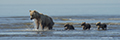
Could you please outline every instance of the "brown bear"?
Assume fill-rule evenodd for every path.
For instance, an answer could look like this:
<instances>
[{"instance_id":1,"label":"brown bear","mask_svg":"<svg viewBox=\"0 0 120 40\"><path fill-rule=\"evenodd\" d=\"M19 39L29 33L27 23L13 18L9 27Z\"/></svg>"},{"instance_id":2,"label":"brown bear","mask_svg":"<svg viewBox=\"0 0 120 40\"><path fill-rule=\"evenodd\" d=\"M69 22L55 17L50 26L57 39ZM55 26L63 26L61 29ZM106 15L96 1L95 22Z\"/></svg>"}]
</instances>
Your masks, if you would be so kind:
<instances>
[{"instance_id":1,"label":"brown bear","mask_svg":"<svg viewBox=\"0 0 120 40\"><path fill-rule=\"evenodd\" d=\"M63 30L74 30L74 26L68 23L64 25L65 29Z\"/></svg>"},{"instance_id":2,"label":"brown bear","mask_svg":"<svg viewBox=\"0 0 120 40\"><path fill-rule=\"evenodd\" d=\"M83 28L83 30L89 29L88 30L91 28L91 25L87 23L83 22L82 21L81 25Z\"/></svg>"},{"instance_id":3,"label":"brown bear","mask_svg":"<svg viewBox=\"0 0 120 40\"><path fill-rule=\"evenodd\" d=\"M106 30L107 29L107 25L105 23L97 22L96 25L98 28L97 27L98 31L101 27L103 29L101 30Z\"/></svg>"},{"instance_id":4,"label":"brown bear","mask_svg":"<svg viewBox=\"0 0 120 40\"><path fill-rule=\"evenodd\" d=\"M32 12L30 9L30 17L31 21L33 19L35 19L35 23L37 27L38 30L39 28L39 24L41 27L43 31L44 29L44 27L48 27L49 30L52 29L52 28L54 24L54 23L51 17L50 17L46 15L41 14L43 13L38 13L38 12L34 10Z\"/></svg>"}]
</instances>

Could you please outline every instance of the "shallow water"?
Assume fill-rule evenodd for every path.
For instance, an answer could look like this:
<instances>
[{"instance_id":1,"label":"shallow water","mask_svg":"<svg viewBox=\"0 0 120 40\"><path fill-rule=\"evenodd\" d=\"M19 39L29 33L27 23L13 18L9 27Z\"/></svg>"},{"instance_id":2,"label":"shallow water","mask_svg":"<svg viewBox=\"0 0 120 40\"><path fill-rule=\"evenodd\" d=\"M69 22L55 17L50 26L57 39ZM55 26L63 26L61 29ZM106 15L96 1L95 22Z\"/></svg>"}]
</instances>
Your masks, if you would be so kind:
<instances>
[{"instance_id":1,"label":"shallow water","mask_svg":"<svg viewBox=\"0 0 120 40\"><path fill-rule=\"evenodd\" d=\"M1 19L0 24L0 39L4 39L6 40L10 39L8 40L14 40L12 39L17 40L15 39L20 40L40 40L38 39L45 40L49 40L47 39L54 40L52 39L61 40L59 39L66 40L74 40L72 39L77 40L81 39L84 40L91 40L89 39L94 40L104 40L102 39L107 40L119 40L120 38L120 30L119 32L120 28L120 16L52 16L52 17L54 20L55 24L53 28L53 30L43 30L45 31L38 30L34 30L34 25L32 24L34 24L32 20L29 19L29 16L25 16L23 17L0 17L1 18L0 21ZM97 30L97 26L96 28L95 23L97 22L99 21L103 23L106 23L108 27L107 26L107 30ZM91 24L92 26L90 30L83 30L81 26L79 25L83 22L86 22ZM65 23L72 23L75 28L75 30L64 30L64 27L63 27Z\"/></svg>"},{"instance_id":2,"label":"shallow water","mask_svg":"<svg viewBox=\"0 0 120 40\"><path fill-rule=\"evenodd\" d=\"M5 33L5 31L0 33L0 37L1 35L0 39L3 39L8 40L9 39L10 40L15 39L19 40L24 39L22 40L30 39L30 40L34 39L39 40L40 39L45 40L50 39L51 40L56 39L56 40L60 39L69 40L67 39L72 40L74 39L75 40L81 39L88 40L92 39L91 40L95 39L93 40L99 40L97 39L101 40L105 39L103 40L119 40L120 38L120 31L113 30L109 29L104 31L102 30L99 31L95 29L87 30L81 30L83 29L75 30L68 30L70 31L66 30L68 31L60 30L56 30L42 31L41 32L37 31L29 31L25 29L21 29L25 31L20 31L20 28L17 32L17 30L15 31L14 29L12 33L9 29L9 32L8 29Z\"/></svg>"}]
</instances>

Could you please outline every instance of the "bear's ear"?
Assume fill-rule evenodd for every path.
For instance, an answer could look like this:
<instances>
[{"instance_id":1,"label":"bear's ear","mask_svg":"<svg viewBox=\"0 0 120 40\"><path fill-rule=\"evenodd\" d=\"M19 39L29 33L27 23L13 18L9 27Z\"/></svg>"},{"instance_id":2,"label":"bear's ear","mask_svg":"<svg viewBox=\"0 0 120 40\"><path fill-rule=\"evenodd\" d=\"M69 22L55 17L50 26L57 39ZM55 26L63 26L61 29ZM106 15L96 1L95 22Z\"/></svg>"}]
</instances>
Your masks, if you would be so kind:
<instances>
[{"instance_id":1,"label":"bear's ear","mask_svg":"<svg viewBox=\"0 0 120 40\"><path fill-rule=\"evenodd\" d=\"M28 11L31 12L31 10Z\"/></svg>"}]
</instances>

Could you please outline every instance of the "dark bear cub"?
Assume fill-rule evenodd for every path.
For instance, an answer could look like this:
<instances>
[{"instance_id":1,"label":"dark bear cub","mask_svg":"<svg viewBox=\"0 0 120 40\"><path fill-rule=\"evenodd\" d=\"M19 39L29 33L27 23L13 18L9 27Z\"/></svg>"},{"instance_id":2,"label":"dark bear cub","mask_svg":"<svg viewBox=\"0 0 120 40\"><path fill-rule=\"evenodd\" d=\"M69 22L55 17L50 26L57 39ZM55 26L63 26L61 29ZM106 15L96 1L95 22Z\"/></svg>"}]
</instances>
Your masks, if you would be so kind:
<instances>
[{"instance_id":1,"label":"dark bear cub","mask_svg":"<svg viewBox=\"0 0 120 40\"><path fill-rule=\"evenodd\" d=\"M86 29L90 30L91 26L90 24L83 22L82 21L81 25L83 28L83 30L88 30Z\"/></svg>"},{"instance_id":2,"label":"dark bear cub","mask_svg":"<svg viewBox=\"0 0 120 40\"><path fill-rule=\"evenodd\" d=\"M65 29L63 30L74 30L74 26L68 23L64 25L64 27Z\"/></svg>"},{"instance_id":3,"label":"dark bear cub","mask_svg":"<svg viewBox=\"0 0 120 40\"><path fill-rule=\"evenodd\" d=\"M101 30L106 30L107 29L107 25L105 23L97 22L96 24L98 31L101 27L103 29Z\"/></svg>"}]
</instances>

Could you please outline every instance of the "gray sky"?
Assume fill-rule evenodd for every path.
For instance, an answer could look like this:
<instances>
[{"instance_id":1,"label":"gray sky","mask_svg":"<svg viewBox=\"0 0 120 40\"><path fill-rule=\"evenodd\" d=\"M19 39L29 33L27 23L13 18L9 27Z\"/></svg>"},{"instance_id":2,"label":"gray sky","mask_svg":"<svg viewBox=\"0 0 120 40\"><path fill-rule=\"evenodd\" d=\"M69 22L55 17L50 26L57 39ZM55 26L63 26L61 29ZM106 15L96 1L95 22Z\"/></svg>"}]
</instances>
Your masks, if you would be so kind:
<instances>
[{"instance_id":1,"label":"gray sky","mask_svg":"<svg viewBox=\"0 0 120 40\"><path fill-rule=\"evenodd\" d=\"M0 0L0 4L120 4L120 0Z\"/></svg>"}]
</instances>

